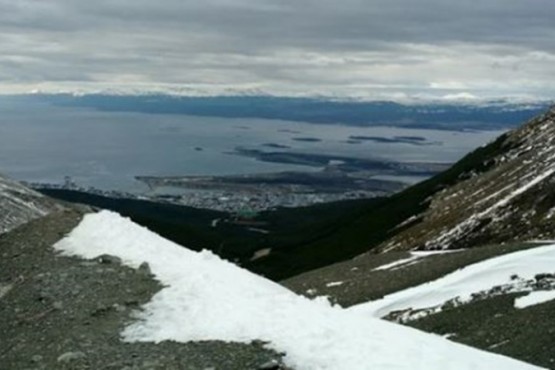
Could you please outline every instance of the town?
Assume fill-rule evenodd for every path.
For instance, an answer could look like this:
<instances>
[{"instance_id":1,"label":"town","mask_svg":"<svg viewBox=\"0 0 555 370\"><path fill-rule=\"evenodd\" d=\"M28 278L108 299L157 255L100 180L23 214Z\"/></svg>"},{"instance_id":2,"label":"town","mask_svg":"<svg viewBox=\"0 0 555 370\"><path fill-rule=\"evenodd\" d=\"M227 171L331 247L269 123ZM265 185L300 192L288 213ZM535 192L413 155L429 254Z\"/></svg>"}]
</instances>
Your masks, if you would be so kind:
<instances>
[{"instance_id":1,"label":"town","mask_svg":"<svg viewBox=\"0 0 555 370\"><path fill-rule=\"evenodd\" d=\"M265 186L245 188L241 190L195 189L174 189L165 193L164 189L154 188L142 193L136 193L114 190L104 190L89 186L81 186L67 175L61 183L26 182L25 185L36 190L62 190L85 193L104 197L120 199L133 199L150 201L232 213L241 212L259 212L284 207L301 207L315 204L345 200L373 198L387 195L392 192L386 189L364 190L347 190L343 192L321 192L305 189L301 191L284 191L283 187L275 188Z\"/></svg>"}]
</instances>

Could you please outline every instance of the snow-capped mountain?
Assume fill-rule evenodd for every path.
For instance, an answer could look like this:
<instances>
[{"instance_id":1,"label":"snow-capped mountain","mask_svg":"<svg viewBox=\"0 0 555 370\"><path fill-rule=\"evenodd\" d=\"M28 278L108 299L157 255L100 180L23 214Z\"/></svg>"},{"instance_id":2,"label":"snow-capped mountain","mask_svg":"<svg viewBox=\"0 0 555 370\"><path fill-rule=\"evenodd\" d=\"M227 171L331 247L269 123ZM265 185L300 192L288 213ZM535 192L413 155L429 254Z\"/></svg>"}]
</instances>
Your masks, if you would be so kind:
<instances>
[{"instance_id":1,"label":"snow-capped mountain","mask_svg":"<svg viewBox=\"0 0 555 370\"><path fill-rule=\"evenodd\" d=\"M488 169L480 173L465 173L455 185L447 187L429 198L429 207L421 213L415 215L397 227L405 229L378 247L383 251L418 249L429 250L467 248L486 244L539 239L555 239L555 229L553 225L555 214L555 107L544 114L532 120L520 128L506 134L490 145L499 147L498 154L481 164Z\"/></svg>"},{"instance_id":2,"label":"snow-capped mountain","mask_svg":"<svg viewBox=\"0 0 555 370\"><path fill-rule=\"evenodd\" d=\"M42 195L0 175L0 234L4 233L33 219L44 216L53 211L63 209L61 205Z\"/></svg>"}]
</instances>

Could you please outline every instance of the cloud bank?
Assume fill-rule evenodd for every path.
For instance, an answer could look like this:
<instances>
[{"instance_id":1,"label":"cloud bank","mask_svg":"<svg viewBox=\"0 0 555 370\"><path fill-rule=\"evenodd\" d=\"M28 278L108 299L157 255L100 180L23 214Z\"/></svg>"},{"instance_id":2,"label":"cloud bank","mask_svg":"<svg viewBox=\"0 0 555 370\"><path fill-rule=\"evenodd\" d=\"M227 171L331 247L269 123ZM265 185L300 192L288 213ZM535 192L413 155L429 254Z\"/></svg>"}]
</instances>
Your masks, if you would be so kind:
<instances>
[{"instance_id":1,"label":"cloud bank","mask_svg":"<svg viewBox=\"0 0 555 370\"><path fill-rule=\"evenodd\" d=\"M262 92L284 95L311 95L403 98L409 96L481 97L494 96L522 96L555 97L553 78L555 74L555 3L551 0L484 0L476 4L449 0L344 0L340 2L327 0L211 0L199 1L177 0L150 1L142 0L97 0L93 2L74 0L0 0L0 94L35 91L92 91L109 89L132 92L151 91L205 92L209 93Z\"/></svg>"}]
</instances>

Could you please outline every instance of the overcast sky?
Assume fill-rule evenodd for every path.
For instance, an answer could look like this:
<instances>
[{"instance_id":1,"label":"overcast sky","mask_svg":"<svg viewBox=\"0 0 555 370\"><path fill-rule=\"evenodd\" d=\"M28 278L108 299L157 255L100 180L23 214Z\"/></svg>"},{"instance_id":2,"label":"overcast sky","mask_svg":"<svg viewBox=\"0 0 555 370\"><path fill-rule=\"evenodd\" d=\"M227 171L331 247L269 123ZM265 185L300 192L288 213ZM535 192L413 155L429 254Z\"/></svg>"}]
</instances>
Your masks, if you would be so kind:
<instances>
[{"instance_id":1,"label":"overcast sky","mask_svg":"<svg viewBox=\"0 0 555 370\"><path fill-rule=\"evenodd\" d=\"M0 0L0 93L43 91L93 91L107 89L130 91L202 91L210 93L227 93L246 90L285 95L309 94L389 98L419 97L530 96L555 99L555 0L483 0L470 2L449 0L115 0Z\"/></svg>"}]
</instances>

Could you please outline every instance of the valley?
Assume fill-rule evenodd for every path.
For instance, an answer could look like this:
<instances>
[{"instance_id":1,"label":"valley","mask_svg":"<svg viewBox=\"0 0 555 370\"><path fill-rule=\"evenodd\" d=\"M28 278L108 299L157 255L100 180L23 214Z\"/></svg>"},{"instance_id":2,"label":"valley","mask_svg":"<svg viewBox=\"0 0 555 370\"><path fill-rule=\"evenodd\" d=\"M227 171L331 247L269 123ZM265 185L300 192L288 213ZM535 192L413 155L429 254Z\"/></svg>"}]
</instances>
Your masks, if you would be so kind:
<instances>
[{"instance_id":1,"label":"valley","mask_svg":"<svg viewBox=\"0 0 555 370\"><path fill-rule=\"evenodd\" d=\"M551 317L555 295L553 228L551 220L553 205L552 134L555 108L466 155L454 165L424 181L385 196L322 203L304 207L227 211L182 206L170 199L144 199L137 195L99 191L82 191L69 180L64 186L37 186L43 196L11 180L0 178L0 206L15 214L15 218L3 216L5 228L0 240L5 249L0 287L1 300L22 306L51 322L63 311L77 318L77 327L70 322L65 330L78 333L80 321L112 330L134 312L148 312L144 318L127 325L122 333L132 340L175 340L190 343L173 348L186 363L205 364L214 358L210 353L217 349L227 358L217 361L259 370L269 365L277 369L304 368L309 363L325 368L334 361L355 366L358 361L394 364L400 368L414 369L414 365L386 355L392 342L411 357L423 352L420 343L430 341L430 352L416 368L429 369L428 360L442 347L439 359L448 368L490 368L492 362L519 369L553 366L553 354L550 345L554 332ZM252 176L142 177L152 188L163 187L254 192L262 182L276 191L292 192L291 184L320 187L317 171L308 176L285 172ZM69 359L80 366L105 363L77 342L65 340L80 350L55 355L56 349L35 344L50 355L36 360L51 364ZM84 301L71 302L62 292L75 290L73 279L82 279L92 287L88 294L105 302L93 309ZM86 340L108 356L117 356L125 350L120 341L107 348L103 330L87 329ZM16 333L8 342L29 354L29 330L19 330L10 319L1 321L2 330ZM98 282L105 273L129 284L128 298L121 298L112 287ZM327 167L333 181L344 181L357 170ZM380 357L361 357L360 344L377 346ZM194 329L173 331L175 321L210 323L214 325L186 326ZM164 346L145 352L145 356L159 356L157 364L166 363ZM324 357L302 349L298 344L329 348ZM7 361L17 367L26 360L8 349ZM48 337L61 335L49 325L33 324ZM28 269L34 258L44 259L40 274ZM338 346L348 334L357 333L347 350ZM35 322L35 315L21 316L16 311L15 322ZM328 328L326 336L316 335L328 322L343 322ZM247 336L236 324L252 321ZM453 364L453 354L471 351ZM233 320L221 322L219 318L233 313ZM32 299L37 288L45 298ZM258 337L271 344L260 348ZM452 202L459 196L472 202ZM438 334L432 336L406 326ZM175 315L168 327L167 315ZM15 317L9 310L2 317ZM50 249L53 242L60 255Z\"/></svg>"},{"instance_id":2,"label":"valley","mask_svg":"<svg viewBox=\"0 0 555 370\"><path fill-rule=\"evenodd\" d=\"M472 4L453 0L334 1L208 0L131 1L0 0L0 370L555 370L555 26L555 0L483 0Z\"/></svg>"}]
</instances>

